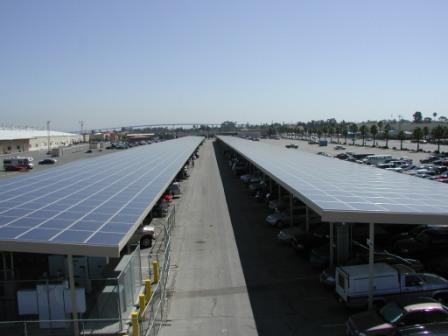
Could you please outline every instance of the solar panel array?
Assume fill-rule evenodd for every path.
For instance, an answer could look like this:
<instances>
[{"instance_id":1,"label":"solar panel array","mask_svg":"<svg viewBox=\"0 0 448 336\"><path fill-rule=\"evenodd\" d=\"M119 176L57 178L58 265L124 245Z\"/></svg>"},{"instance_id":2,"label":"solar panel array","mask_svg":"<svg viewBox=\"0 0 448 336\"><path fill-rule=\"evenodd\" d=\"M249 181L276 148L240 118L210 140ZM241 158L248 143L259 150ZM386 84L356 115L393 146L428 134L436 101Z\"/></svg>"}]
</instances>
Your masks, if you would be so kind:
<instances>
[{"instance_id":1,"label":"solar panel array","mask_svg":"<svg viewBox=\"0 0 448 336\"><path fill-rule=\"evenodd\" d=\"M342 222L407 223L440 224L448 224L448 185L442 183L376 168L317 155L297 150L286 149L281 146L251 141L235 137L222 136L220 139L277 181L321 215L323 220Z\"/></svg>"},{"instance_id":2,"label":"solar panel array","mask_svg":"<svg viewBox=\"0 0 448 336\"><path fill-rule=\"evenodd\" d=\"M173 140L135 148L112 154L71 163L39 172L35 172L0 181L0 250L29 251L44 253L56 253L107 256L118 256L121 249L169 184L201 142L202 137L185 137Z\"/></svg>"}]
</instances>

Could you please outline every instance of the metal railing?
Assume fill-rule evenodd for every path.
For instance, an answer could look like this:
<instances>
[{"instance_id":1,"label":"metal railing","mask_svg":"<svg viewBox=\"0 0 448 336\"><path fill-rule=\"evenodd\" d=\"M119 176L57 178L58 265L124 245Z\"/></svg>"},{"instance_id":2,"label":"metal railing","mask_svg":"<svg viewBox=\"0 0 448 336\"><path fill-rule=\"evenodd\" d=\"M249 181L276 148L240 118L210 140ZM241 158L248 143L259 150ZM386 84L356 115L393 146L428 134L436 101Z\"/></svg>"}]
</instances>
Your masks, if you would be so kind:
<instances>
[{"instance_id":1,"label":"metal railing","mask_svg":"<svg viewBox=\"0 0 448 336\"><path fill-rule=\"evenodd\" d=\"M165 226L163 231L164 237L160 245L155 252L150 254L148 257L149 258L148 263L153 266L150 270L150 278L153 279L153 284L151 296L143 309L140 307L138 314L138 331L141 336L154 336L158 334L167 316L167 306L166 289L169 273L171 261L171 233L175 224L175 208L173 208Z\"/></svg>"}]
</instances>

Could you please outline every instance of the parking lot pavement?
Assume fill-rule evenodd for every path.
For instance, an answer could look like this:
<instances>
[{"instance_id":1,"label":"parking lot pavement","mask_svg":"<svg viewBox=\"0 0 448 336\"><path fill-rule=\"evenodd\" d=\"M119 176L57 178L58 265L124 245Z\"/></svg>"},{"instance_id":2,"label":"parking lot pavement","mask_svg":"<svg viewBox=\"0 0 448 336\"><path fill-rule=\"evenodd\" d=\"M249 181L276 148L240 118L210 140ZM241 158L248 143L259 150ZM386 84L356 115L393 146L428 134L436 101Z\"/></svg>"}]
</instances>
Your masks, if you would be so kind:
<instances>
[{"instance_id":1,"label":"parking lot pavement","mask_svg":"<svg viewBox=\"0 0 448 336\"><path fill-rule=\"evenodd\" d=\"M112 153L117 152L117 150L102 150L92 149L92 153L85 153L85 151L82 151L74 153L66 153L61 157L56 157L57 163L48 165L39 165L38 162L43 159L47 158L51 158L51 156L46 154L47 151L35 151L5 155L0 155L0 178L7 178L15 176L19 176L31 172L36 171L40 171L51 168L55 167L78 160L91 158L100 156ZM23 172L5 172L3 169L3 158L14 157L14 156L33 157L34 168L31 170Z\"/></svg>"},{"instance_id":2,"label":"parking lot pavement","mask_svg":"<svg viewBox=\"0 0 448 336\"><path fill-rule=\"evenodd\" d=\"M182 335L258 335L239 256L228 208L211 141L206 141L199 152L200 156L191 172L191 176L185 183L184 193L176 208L176 227L174 231L170 277L168 281L169 301L168 319L165 326L161 331L161 336Z\"/></svg>"},{"instance_id":3,"label":"parking lot pavement","mask_svg":"<svg viewBox=\"0 0 448 336\"><path fill-rule=\"evenodd\" d=\"M419 163L419 160L427 157L432 154L422 152L393 150L392 147L400 148L400 141L396 140L390 140L388 145L390 149L383 149L376 147L371 147L372 142L367 142L365 147L349 145L352 143L348 138L348 145L342 145L347 148L344 150L335 150L334 147L338 144L331 144L328 138L328 146L320 146L316 144L310 145L307 141L284 139L277 140L269 139L261 139L262 142L278 145L283 147L288 144L293 143L299 145L298 149L291 149L291 151L304 151L312 153L323 152L327 153L333 156L340 153L348 152L348 151L360 154L369 154L392 155L393 158L407 157L414 160L414 163ZM437 149L437 146L433 144L420 144L420 148L426 151L433 151ZM408 140L403 142L403 148L416 149L416 145ZM441 152L448 152L448 146L441 146ZM384 146L385 144L383 140L378 140L379 146ZM356 142L359 146L361 143L361 139ZM344 141L344 139L340 139L341 145ZM333 138L334 142L337 139Z\"/></svg>"},{"instance_id":4,"label":"parking lot pavement","mask_svg":"<svg viewBox=\"0 0 448 336\"><path fill-rule=\"evenodd\" d=\"M337 302L333 290L325 287L319 283L319 271L312 268L306 258L301 258L288 246L281 246L276 240L277 230L266 225L264 221L268 211L264 205L256 203L249 194L247 189L231 172L219 146L215 145L218 162L239 254L249 294L250 301L259 335L344 335L344 324L351 313Z\"/></svg>"}]
</instances>

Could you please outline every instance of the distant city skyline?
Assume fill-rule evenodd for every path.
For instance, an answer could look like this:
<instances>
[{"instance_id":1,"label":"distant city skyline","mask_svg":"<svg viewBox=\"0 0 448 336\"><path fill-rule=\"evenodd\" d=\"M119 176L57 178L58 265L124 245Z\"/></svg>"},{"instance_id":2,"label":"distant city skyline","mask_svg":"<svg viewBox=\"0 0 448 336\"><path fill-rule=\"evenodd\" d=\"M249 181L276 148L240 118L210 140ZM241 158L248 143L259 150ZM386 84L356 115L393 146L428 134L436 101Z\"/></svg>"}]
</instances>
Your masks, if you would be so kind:
<instances>
[{"instance_id":1,"label":"distant city skyline","mask_svg":"<svg viewBox=\"0 0 448 336\"><path fill-rule=\"evenodd\" d=\"M378 120L402 117L410 120L416 110L431 118L434 111L440 116L448 116L448 66L447 23L448 2L441 0L379 0L372 2L353 0L274 1L256 0L218 2L205 0L187 1L119 1L113 0L77 1L42 0L38 1L6 0L0 2L0 124L22 126L45 127L46 121L51 119L51 128L57 130L80 130L79 120L85 121L85 129L161 123L219 123L229 120L245 123L295 122L333 118L352 121Z\"/></svg>"}]
</instances>

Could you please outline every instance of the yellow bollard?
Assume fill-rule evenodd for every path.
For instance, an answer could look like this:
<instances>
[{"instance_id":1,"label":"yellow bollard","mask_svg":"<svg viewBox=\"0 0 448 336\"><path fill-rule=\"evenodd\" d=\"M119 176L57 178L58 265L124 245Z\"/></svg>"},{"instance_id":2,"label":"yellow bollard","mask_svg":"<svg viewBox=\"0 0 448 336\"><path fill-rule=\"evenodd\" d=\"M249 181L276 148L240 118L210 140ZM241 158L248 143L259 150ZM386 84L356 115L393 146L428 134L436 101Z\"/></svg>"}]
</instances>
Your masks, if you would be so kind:
<instances>
[{"instance_id":1,"label":"yellow bollard","mask_svg":"<svg viewBox=\"0 0 448 336\"><path fill-rule=\"evenodd\" d=\"M151 281L150 279L146 279L145 282L145 294L146 302L150 302L149 301L151 298L152 294L152 290Z\"/></svg>"},{"instance_id":2,"label":"yellow bollard","mask_svg":"<svg viewBox=\"0 0 448 336\"><path fill-rule=\"evenodd\" d=\"M143 313L146 306L145 303L145 296L144 294L140 294L139 297L139 315L141 316Z\"/></svg>"},{"instance_id":3,"label":"yellow bollard","mask_svg":"<svg viewBox=\"0 0 448 336\"><path fill-rule=\"evenodd\" d=\"M138 316L138 312L132 312L131 316L132 320L132 335L135 336L140 336L140 332Z\"/></svg>"},{"instance_id":4,"label":"yellow bollard","mask_svg":"<svg viewBox=\"0 0 448 336\"><path fill-rule=\"evenodd\" d=\"M159 282L159 263L157 261L153 261L153 264L152 262L154 276L153 283L155 283L155 284Z\"/></svg>"}]
</instances>

